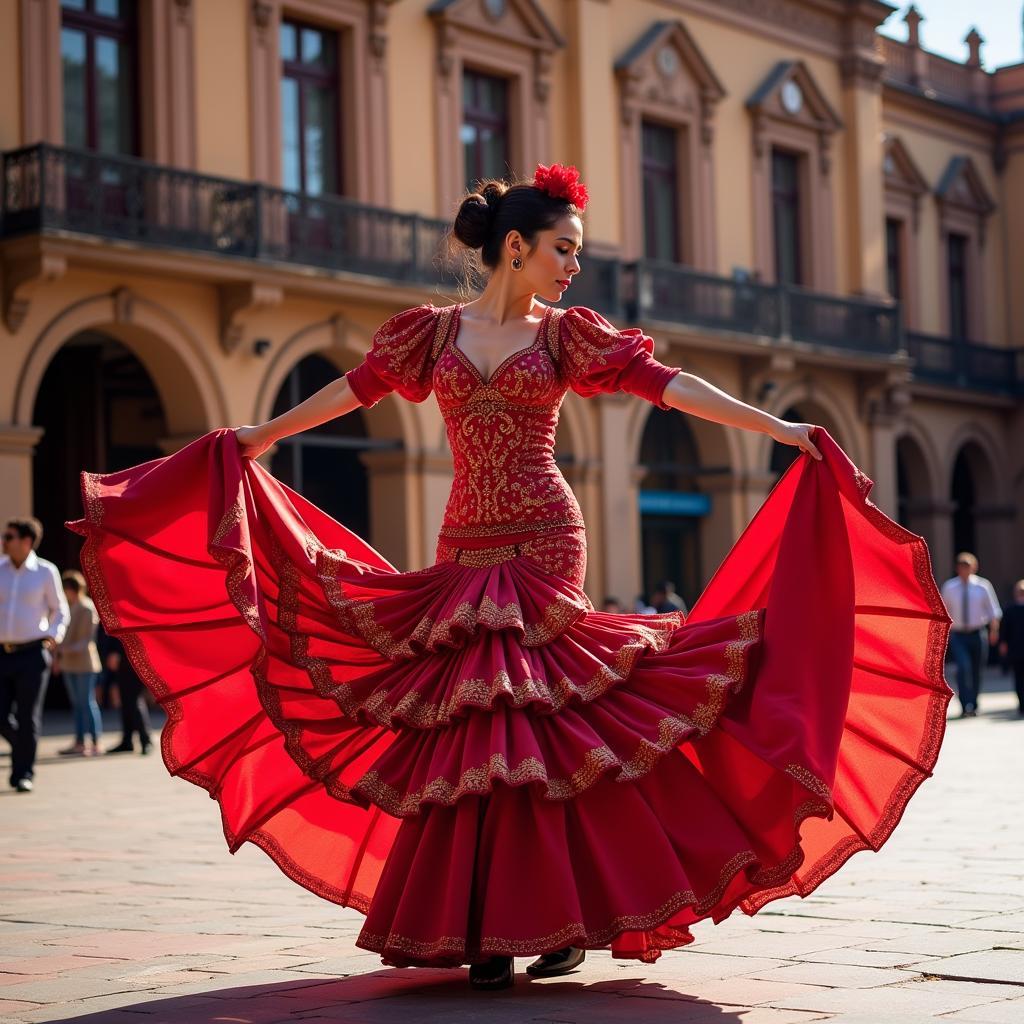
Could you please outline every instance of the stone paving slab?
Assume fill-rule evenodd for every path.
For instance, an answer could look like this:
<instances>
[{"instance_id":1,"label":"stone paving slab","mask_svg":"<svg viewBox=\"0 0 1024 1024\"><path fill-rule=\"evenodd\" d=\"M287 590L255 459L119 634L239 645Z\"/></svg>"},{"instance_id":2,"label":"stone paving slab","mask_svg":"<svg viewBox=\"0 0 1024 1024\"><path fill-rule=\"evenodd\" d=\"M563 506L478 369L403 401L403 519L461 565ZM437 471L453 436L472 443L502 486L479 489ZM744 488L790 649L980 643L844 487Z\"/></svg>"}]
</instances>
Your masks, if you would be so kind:
<instances>
[{"instance_id":1,"label":"stone paving slab","mask_svg":"<svg viewBox=\"0 0 1024 1024\"><path fill-rule=\"evenodd\" d=\"M0 1020L18 1024L63 1020L97 1024L327 1024L462 1024L469 1021L586 1024L637 1021L646 1024L794 1024L828 1020L849 1024L954 1020L966 1024L1024 1024L1024 792L1007 782L1024 738L1024 724L1002 713L1014 703L1011 695L985 692L979 719L952 722L935 777L920 789L893 838L879 854L859 854L808 898L775 902L753 918L738 913L716 927L707 921L694 927L695 943L646 966L593 950L580 970L562 979L528 980L520 958L515 988L487 995L469 990L464 970L393 970L353 944L363 917L318 899L287 880L261 852L248 846L231 858L224 847L216 805L195 788L168 778L158 759L126 756L69 760L54 754L68 739L59 729L44 737L35 793L0 795Z\"/></svg>"}]
</instances>

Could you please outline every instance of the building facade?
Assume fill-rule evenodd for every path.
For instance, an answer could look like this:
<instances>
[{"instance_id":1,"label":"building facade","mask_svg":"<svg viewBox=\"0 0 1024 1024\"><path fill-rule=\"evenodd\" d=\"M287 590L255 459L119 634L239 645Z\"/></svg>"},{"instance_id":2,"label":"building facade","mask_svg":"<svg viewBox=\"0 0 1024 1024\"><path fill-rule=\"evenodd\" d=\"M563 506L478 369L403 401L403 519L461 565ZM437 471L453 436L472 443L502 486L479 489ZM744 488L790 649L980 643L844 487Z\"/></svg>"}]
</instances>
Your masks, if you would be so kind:
<instances>
[{"instance_id":1,"label":"building facade","mask_svg":"<svg viewBox=\"0 0 1024 1024\"><path fill-rule=\"evenodd\" d=\"M43 552L67 566L78 549L59 524L78 515L77 470L109 471L172 451L212 428L262 421L359 363L377 325L402 307L457 299L459 284L442 253L447 222L467 184L484 175L529 174L537 162L577 163L590 189L582 273L565 298L654 335L659 356L781 416L822 423L875 483L875 503L928 540L941 578L959 548L973 549L1002 593L1024 565L1024 64L984 71L976 32L961 64L924 50L917 10L905 12L909 39L895 43L875 30L895 9L877 0L287 0L13 0L0 6L0 150L3 154L1 242L0 516L36 512L48 529ZM624 395L583 401L570 394L562 408L557 455L589 522L591 598L613 593L628 602L667 576L694 599L791 457L768 439L654 409ZM279 446L266 460L274 473L361 534L403 570L429 564L451 475L451 457L434 399L415 406L393 397Z\"/></svg>"}]
</instances>

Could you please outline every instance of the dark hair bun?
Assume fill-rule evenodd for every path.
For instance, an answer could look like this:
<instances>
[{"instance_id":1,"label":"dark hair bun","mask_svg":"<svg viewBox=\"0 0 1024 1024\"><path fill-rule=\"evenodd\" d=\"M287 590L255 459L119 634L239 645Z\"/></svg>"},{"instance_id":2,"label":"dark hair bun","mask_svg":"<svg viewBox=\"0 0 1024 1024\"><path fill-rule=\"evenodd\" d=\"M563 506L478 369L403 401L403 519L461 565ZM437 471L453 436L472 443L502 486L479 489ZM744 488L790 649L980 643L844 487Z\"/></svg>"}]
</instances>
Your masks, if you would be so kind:
<instances>
[{"instance_id":1,"label":"dark hair bun","mask_svg":"<svg viewBox=\"0 0 1024 1024\"><path fill-rule=\"evenodd\" d=\"M460 205L452 229L455 236L462 244L471 249L482 248L489 236L499 204L508 187L505 183L499 180L493 180L481 184L477 191L464 197Z\"/></svg>"}]
</instances>

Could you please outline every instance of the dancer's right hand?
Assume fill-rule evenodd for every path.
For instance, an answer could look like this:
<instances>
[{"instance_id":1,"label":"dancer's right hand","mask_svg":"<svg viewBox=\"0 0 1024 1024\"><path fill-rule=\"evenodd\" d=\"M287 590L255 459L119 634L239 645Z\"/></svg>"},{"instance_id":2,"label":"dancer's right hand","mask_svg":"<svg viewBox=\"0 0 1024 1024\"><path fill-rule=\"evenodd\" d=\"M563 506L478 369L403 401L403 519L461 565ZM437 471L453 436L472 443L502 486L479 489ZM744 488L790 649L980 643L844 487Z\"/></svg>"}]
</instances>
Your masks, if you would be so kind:
<instances>
[{"instance_id":1,"label":"dancer's right hand","mask_svg":"<svg viewBox=\"0 0 1024 1024\"><path fill-rule=\"evenodd\" d=\"M264 426L243 426L235 429L235 434L240 447L242 456L254 459L266 452L274 443L274 439L268 436Z\"/></svg>"}]
</instances>

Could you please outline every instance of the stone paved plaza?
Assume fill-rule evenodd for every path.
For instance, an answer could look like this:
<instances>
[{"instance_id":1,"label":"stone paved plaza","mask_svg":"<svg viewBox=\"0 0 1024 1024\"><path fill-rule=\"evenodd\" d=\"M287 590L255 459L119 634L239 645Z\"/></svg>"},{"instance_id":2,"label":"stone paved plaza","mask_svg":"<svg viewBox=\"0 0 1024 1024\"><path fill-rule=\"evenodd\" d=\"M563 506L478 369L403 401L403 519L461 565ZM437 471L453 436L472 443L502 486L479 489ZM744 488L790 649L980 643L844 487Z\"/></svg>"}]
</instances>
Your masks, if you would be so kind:
<instances>
[{"instance_id":1,"label":"stone paved plaza","mask_svg":"<svg viewBox=\"0 0 1024 1024\"><path fill-rule=\"evenodd\" d=\"M262 852L249 846L230 858L221 837L217 807L201 790L167 776L158 756L127 755L71 760L56 756L67 720L51 715L33 794L0 793L0 1020L15 1022L68 1020L111 1024L266 1024L295 1021L388 1024L395 1022L677 1022L681 1024L794 1024L805 1021L946 1021L1009 1024L1024 1023L1024 724L1005 685L993 677L977 719L951 721L935 777L921 787L896 834L880 854L860 853L809 898L774 903L752 919L739 914L720 925L698 924L695 943L648 966L593 952L580 971L559 979L529 981L521 959L516 987L493 995L468 990L465 971L383 969L378 958L353 945L362 916L322 901L288 881Z\"/></svg>"}]
</instances>

